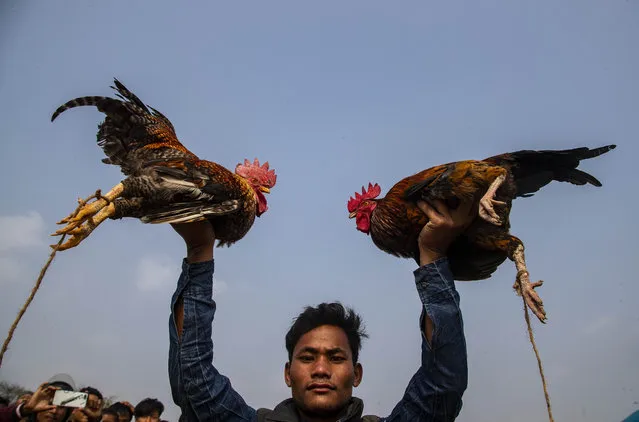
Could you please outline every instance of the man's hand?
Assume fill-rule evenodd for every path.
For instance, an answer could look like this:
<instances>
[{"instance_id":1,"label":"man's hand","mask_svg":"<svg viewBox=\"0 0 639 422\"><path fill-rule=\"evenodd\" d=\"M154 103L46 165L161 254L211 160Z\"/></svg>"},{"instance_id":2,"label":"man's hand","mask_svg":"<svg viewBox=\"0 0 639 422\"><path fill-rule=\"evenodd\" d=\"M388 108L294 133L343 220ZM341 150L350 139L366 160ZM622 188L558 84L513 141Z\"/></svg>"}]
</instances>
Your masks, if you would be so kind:
<instances>
[{"instance_id":1,"label":"man's hand","mask_svg":"<svg viewBox=\"0 0 639 422\"><path fill-rule=\"evenodd\" d=\"M133 405L130 402L126 401L121 401L119 402L127 406L130 410L131 415L134 415L135 411L135 409Z\"/></svg>"},{"instance_id":2,"label":"man's hand","mask_svg":"<svg viewBox=\"0 0 639 422\"><path fill-rule=\"evenodd\" d=\"M420 266L431 263L445 256L448 248L453 241L472 223L476 216L478 209L477 202L463 202L454 210L450 210L443 201L436 200L432 206L420 200L417 204L421 211L425 213L429 220L420 233L418 240L418 244L420 253Z\"/></svg>"},{"instance_id":3,"label":"man's hand","mask_svg":"<svg viewBox=\"0 0 639 422\"><path fill-rule=\"evenodd\" d=\"M215 240L215 234L212 225L206 220L197 222L180 224L170 224L173 228L185 241L187 249L187 261L190 263L204 262L212 260Z\"/></svg>"},{"instance_id":4,"label":"man's hand","mask_svg":"<svg viewBox=\"0 0 639 422\"><path fill-rule=\"evenodd\" d=\"M45 383L40 385L33 395L22 405L20 412L24 417L39 412L51 410L56 408L51 402L55 393L58 388L57 387L49 386Z\"/></svg>"},{"instance_id":5,"label":"man's hand","mask_svg":"<svg viewBox=\"0 0 639 422\"><path fill-rule=\"evenodd\" d=\"M102 411L102 404L103 404L102 400L90 395L85 408L82 409L84 413L89 419L89 421L99 421L101 417Z\"/></svg>"}]
</instances>

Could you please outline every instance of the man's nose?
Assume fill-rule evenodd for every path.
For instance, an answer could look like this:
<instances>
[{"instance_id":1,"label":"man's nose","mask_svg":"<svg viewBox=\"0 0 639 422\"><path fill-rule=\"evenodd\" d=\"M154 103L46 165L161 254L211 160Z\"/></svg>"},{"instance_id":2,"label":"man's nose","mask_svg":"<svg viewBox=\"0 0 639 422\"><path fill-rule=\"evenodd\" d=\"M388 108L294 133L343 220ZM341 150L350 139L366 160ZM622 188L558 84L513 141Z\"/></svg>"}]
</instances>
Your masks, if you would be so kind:
<instances>
[{"instance_id":1,"label":"man's nose","mask_svg":"<svg viewBox=\"0 0 639 422\"><path fill-rule=\"evenodd\" d=\"M316 376L330 376L331 371L330 370L330 362L324 357L319 357L321 358L317 359L313 368L313 375Z\"/></svg>"}]
</instances>

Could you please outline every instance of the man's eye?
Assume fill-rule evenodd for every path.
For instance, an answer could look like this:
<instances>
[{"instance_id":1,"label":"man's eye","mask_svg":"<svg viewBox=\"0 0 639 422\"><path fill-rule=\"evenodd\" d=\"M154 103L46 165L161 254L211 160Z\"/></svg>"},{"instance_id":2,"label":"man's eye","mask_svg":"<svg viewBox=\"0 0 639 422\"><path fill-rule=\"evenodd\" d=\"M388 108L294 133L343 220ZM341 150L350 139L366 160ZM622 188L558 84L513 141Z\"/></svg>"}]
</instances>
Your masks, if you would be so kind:
<instances>
[{"instance_id":1,"label":"man's eye","mask_svg":"<svg viewBox=\"0 0 639 422\"><path fill-rule=\"evenodd\" d=\"M313 359L313 357L309 355L302 355L304 356L300 356L298 359L304 362L311 362Z\"/></svg>"},{"instance_id":2,"label":"man's eye","mask_svg":"<svg viewBox=\"0 0 639 422\"><path fill-rule=\"evenodd\" d=\"M346 358L342 356L335 356L331 357L331 360L335 362L342 362L346 360Z\"/></svg>"}]
</instances>

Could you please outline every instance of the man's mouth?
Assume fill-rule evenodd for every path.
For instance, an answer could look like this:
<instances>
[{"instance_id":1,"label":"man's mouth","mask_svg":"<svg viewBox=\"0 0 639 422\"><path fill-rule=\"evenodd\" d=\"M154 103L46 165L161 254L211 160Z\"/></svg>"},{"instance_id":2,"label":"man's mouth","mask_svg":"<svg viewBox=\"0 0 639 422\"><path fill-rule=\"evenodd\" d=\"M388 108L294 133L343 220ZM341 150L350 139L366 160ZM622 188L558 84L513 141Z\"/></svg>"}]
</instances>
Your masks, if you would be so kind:
<instances>
[{"instance_id":1,"label":"man's mouth","mask_svg":"<svg viewBox=\"0 0 639 422\"><path fill-rule=\"evenodd\" d=\"M330 391L335 389L336 388L332 385L328 383L314 383L310 385L309 385L307 389L318 393L326 393Z\"/></svg>"}]
</instances>

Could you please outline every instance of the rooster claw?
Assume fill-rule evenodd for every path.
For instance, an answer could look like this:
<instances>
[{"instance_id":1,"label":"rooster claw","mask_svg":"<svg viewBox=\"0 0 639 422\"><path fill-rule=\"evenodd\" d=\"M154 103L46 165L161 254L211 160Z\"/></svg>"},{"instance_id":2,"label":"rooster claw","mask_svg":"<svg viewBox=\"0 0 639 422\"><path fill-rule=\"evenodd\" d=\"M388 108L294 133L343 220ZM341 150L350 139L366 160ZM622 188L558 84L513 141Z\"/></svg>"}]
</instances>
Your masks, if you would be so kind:
<instances>
[{"instance_id":1,"label":"rooster claw","mask_svg":"<svg viewBox=\"0 0 639 422\"><path fill-rule=\"evenodd\" d=\"M53 233L51 236L59 236L65 234L72 234L73 231L77 229L80 224L80 222L73 222L62 228Z\"/></svg>"},{"instance_id":2,"label":"rooster claw","mask_svg":"<svg viewBox=\"0 0 639 422\"><path fill-rule=\"evenodd\" d=\"M64 227L55 232L52 236L69 235L73 236L69 240L55 249L61 251L77 246L85 238L101 223L108 218L114 215L115 211L115 204L112 202L108 202L108 205L99 207L94 211L94 203L89 205L85 205L75 219L81 218L77 221L73 221L69 223Z\"/></svg>"},{"instance_id":3,"label":"rooster claw","mask_svg":"<svg viewBox=\"0 0 639 422\"><path fill-rule=\"evenodd\" d=\"M479 205L479 214L481 218L490 223L494 225L499 226L503 224L501 219L494 209L495 204L501 206L507 204L502 201L498 201L491 198L484 197L480 200Z\"/></svg>"},{"instance_id":4,"label":"rooster claw","mask_svg":"<svg viewBox=\"0 0 639 422\"><path fill-rule=\"evenodd\" d=\"M517 292L517 294L523 296L525 303L540 321L540 322L545 324L547 319L542 300L539 295L535 290L538 287L544 285L542 280L532 283L529 280L527 271L520 271L517 275L517 281L513 287Z\"/></svg>"},{"instance_id":5,"label":"rooster claw","mask_svg":"<svg viewBox=\"0 0 639 422\"><path fill-rule=\"evenodd\" d=\"M60 246L59 244L51 245L50 246L53 250L58 251L63 251L71 248L76 246L81 242L82 238L74 236L62 244Z\"/></svg>"}]
</instances>

